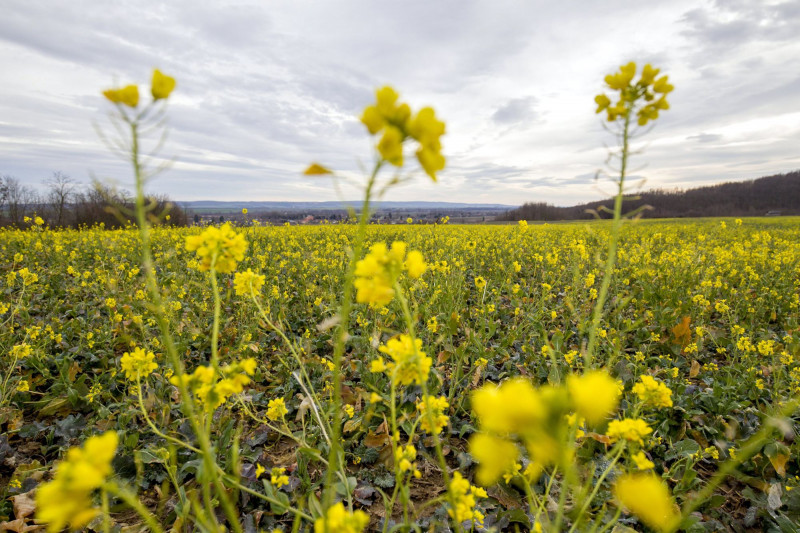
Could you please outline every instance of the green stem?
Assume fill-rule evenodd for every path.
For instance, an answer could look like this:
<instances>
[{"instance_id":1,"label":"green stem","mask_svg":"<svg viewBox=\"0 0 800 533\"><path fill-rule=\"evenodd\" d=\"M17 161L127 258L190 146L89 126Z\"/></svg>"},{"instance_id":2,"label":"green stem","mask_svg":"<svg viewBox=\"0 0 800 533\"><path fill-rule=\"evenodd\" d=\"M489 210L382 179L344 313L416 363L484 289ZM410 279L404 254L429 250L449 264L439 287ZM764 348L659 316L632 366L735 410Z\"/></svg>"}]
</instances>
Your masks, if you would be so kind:
<instances>
[{"instance_id":1,"label":"green stem","mask_svg":"<svg viewBox=\"0 0 800 533\"><path fill-rule=\"evenodd\" d=\"M735 459L730 459L721 465L717 471L700 491L684 504L681 515L681 521L677 523L667 531L676 531L683 522L711 496L716 488L741 464L757 453L769 438L777 426L775 420L789 417L793 413L800 407L800 394L790 400L776 415L766 420L758 432L751 436L742 446Z\"/></svg>"},{"instance_id":2,"label":"green stem","mask_svg":"<svg viewBox=\"0 0 800 533\"><path fill-rule=\"evenodd\" d=\"M576 530L582 519L598 492L604 480L616 464L624 451L624 446L619 446L617 451L612 460L594 484L594 488L588 498L584 500L584 503L574 521L573 525L569 531L570 533Z\"/></svg>"},{"instance_id":3,"label":"green stem","mask_svg":"<svg viewBox=\"0 0 800 533\"><path fill-rule=\"evenodd\" d=\"M457 504L455 496L449 491L450 483L450 477L447 465L442 449L441 441L438 433L431 433L438 462L442 473L444 485L447 492L447 497L453 511L455 511ZM401 306L413 349L417 352L414 321L406 298L398 282L395 282L395 293ZM433 430L435 426L435 421L432 410L428 409L426 415L430 429ZM427 381L422 381L421 386L424 400L430 401L430 397L427 385ZM460 532L461 528L460 524L453 520L454 528L456 532ZM419 359L419 354L415 352L415 357Z\"/></svg>"},{"instance_id":4,"label":"green stem","mask_svg":"<svg viewBox=\"0 0 800 533\"><path fill-rule=\"evenodd\" d=\"M164 533L163 529L154 516L141 502L135 494L128 490L112 482L107 482L102 487L104 493L109 493L120 499L135 511L146 523L152 533Z\"/></svg>"},{"instance_id":5,"label":"green stem","mask_svg":"<svg viewBox=\"0 0 800 533\"><path fill-rule=\"evenodd\" d=\"M353 247L353 255L350 259L344 283L344 288L340 308L340 320L335 332L333 362L334 366L333 377L333 391L331 437L331 443L328 460L329 466L326 471L325 482L324 508L328 510L333 504L335 493L335 488L333 482L334 470L345 470L343 454L340 454L341 418L341 393L342 377L341 364L350 322L350 312L352 307L353 285L356 263L360 259L369 219L369 212L372 190L375 184L377 176L384 163L383 159L379 158L368 181L357 231Z\"/></svg>"},{"instance_id":6,"label":"green stem","mask_svg":"<svg viewBox=\"0 0 800 533\"><path fill-rule=\"evenodd\" d=\"M152 304L152 311L160 330L162 340L175 374L179 377L184 375L185 368L176 348L170 329L169 321L164 311L162 298L154 268L151 250L150 228L146 215L144 188L144 176L139 157L139 137L137 120L131 120L126 117L131 129L131 161L134 171L136 189L135 210L141 240L142 268L145 275L146 283ZM181 399L181 409L191 423L199 443L206 469L211 476L234 532L241 533L241 528L228 498L211 465L216 466L209 437L195 413L194 404L185 384L179 379L178 387ZM210 514L215 522L214 514Z\"/></svg>"},{"instance_id":7,"label":"green stem","mask_svg":"<svg viewBox=\"0 0 800 533\"><path fill-rule=\"evenodd\" d=\"M624 186L629 155L629 146L630 136L629 132L631 111L626 114L622 137L623 143L621 155L620 177L618 183L618 190L615 199L612 225L608 248L608 255L605 266L600 290L596 301L590 326L588 345L584 354L584 369L589 370L592 366L597 339L597 333L603 313L603 309L608 293L616 260L616 254L622 222L622 217L621 213L623 200Z\"/></svg>"},{"instance_id":8,"label":"green stem","mask_svg":"<svg viewBox=\"0 0 800 533\"><path fill-rule=\"evenodd\" d=\"M200 450L181 440L165 434L158 429L152 421L149 416L143 402L143 398L141 390L141 382L139 372L137 369L137 392L139 408L145 420L153 432L158 436L168 441L199 454L203 452Z\"/></svg>"}]
</instances>

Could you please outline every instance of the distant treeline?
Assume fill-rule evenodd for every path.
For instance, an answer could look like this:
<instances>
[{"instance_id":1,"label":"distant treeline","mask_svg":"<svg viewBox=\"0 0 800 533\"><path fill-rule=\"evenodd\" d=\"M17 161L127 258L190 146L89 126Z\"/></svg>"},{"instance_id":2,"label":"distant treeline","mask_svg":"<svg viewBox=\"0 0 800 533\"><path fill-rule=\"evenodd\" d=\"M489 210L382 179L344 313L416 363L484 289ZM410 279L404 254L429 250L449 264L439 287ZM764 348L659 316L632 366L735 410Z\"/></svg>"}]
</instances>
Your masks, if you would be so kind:
<instances>
[{"instance_id":1,"label":"distant treeline","mask_svg":"<svg viewBox=\"0 0 800 533\"><path fill-rule=\"evenodd\" d=\"M642 217L653 218L705 217L734 216L795 215L800 215L800 170L741 182L731 182L685 190L651 190L626 199L623 205L624 213L643 207ZM538 220L545 221L591 219L596 217L611 218L611 214L602 208L613 209L613 198L569 207L559 207L544 203L529 203L498 216L497 220L515 221L520 220Z\"/></svg>"},{"instance_id":2,"label":"distant treeline","mask_svg":"<svg viewBox=\"0 0 800 533\"><path fill-rule=\"evenodd\" d=\"M128 193L97 182L87 186L80 186L68 176L56 171L52 177L45 181L46 190L44 194L21 184L17 178L10 176L0 176L0 226L27 227L39 216L50 227L74 228L101 224L110 229L123 227L134 222L134 197ZM184 210L170 202L168 198L162 195L147 197L151 222L178 226L187 225L188 221Z\"/></svg>"}]
</instances>

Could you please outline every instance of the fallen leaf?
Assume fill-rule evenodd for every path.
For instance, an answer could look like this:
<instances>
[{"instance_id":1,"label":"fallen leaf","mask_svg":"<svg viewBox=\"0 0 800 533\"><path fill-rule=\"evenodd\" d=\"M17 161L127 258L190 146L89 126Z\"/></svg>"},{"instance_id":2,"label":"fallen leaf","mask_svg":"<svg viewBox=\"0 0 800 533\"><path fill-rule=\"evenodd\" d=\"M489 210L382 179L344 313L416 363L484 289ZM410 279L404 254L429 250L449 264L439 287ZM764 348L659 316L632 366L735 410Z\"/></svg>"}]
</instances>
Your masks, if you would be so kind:
<instances>
[{"instance_id":1,"label":"fallen leaf","mask_svg":"<svg viewBox=\"0 0 800 533\"><path fill-rule=\"evenodd\" d=\"M15 518L20 519L26 518L34 513L36 507L34 499L30 496L32 491L26 493L17 495L12 497L14 513Z\"/></svg>"},{"instance_id":2,"label":"fallen leaf","mask_svg":"<svg viewBox=\"0 0 800 533\"><path fill-rule=\"evenodd\" d=\"M691 339L691 317L687 316L684 316L679 324L672 328L672 333L675 343L684 346L690 343Z\"/></svg>"},{"instance_id":3,"label":"fallen leaf","mask_svg":"<svg viewBox=\"0 0 800 533\"><path fill-rule=\"evenodd\" d=\"M783 504L781 500L782 490L780 483L775 483L770 486L768 493L768 506L772 511L776 510L782 506Z\"/></svg>"},{"instance_id":4,"label":"fallen leaf","mask_svg":"<svg viewBox=\"0 0 800 533\"><path fill-rule=\"evenodd\" d=\"M604 444L609 445L611 444L611 440L608 436L592 432L587 432L586 435L587 436L592 439Z\"/></svg>"},{"instance_id":5,"label":"fallen leaf","mask_svg":"<svg viewBox=\"0 0 800 533\"><path fill-rule=\"evenodd\" d=\"M784 454L777 454L768 458L775 470L781 477L785 477L786 473L785 466L791 456Z\"/></svg>"}]
</instances>

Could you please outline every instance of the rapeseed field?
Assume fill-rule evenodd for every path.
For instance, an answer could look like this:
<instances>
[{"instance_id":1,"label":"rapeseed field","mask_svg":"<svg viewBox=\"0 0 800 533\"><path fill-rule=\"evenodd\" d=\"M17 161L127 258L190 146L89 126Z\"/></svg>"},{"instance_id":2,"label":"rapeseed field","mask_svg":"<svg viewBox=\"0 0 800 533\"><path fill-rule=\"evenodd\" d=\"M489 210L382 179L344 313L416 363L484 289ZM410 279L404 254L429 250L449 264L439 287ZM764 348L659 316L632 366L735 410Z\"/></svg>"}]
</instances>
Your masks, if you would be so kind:
<instances>
[{"instance_id":1,"label":"rapeseed field","mask_svg":"<svg viewBox=\"0 0 800 533\"><path fill-rule=\"evenodd\" d=\"M136 179L135 226L113 231L100 227L66 230L49 228L36 216L24 228L0 230L2 288L0 344L0 455L4 495L1 526L9 530L174 531L306 531L340 533L371 531L640 531L797 530L800 505L795 416L800 403L800 221L795 218L643 221L623 214L626 170L636 132L670 108L665 97L673 88L657 69L627 64L604 80L614 96L597 95L597 108L618 131L617 196L612 220L564 224L478 226L369 224L370 203L378 189L395 186L409 144L423 173L435 182L446 163L440 139L446 128L430 107L414 111L389 87L380 88L360 119L376 140L375 166L366 181L363 206L349 223L299 227L258 225L164 228L143 190L153 174L141 163L141 130L161 118L176 81L156 69L151 82L152 101L142 104L136 84L106 91ZM305 174L335 177L335 171L313 162Z\"/></svg>"}]
</instances>

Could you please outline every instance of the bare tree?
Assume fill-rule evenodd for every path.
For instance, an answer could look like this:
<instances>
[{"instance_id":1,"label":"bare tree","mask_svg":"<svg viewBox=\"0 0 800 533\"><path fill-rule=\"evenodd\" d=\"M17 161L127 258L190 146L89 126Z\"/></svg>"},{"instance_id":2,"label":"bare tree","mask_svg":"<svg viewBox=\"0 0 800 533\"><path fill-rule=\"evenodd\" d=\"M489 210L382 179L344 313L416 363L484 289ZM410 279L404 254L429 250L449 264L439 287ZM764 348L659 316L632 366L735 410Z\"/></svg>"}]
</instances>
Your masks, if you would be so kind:
<instances>
[{"instance_id":1,"label":"bare tree","mask_svg":"<svg viewBox=\"0 0 800 533\"><path fill-rule=\"evenodd\" d=\"M2 214L7 201L8 192L6 182L8 179L12 179L11 176L3 175L5 176L0 176L0 218L2 218Z\"/></svg>"},{"instance_id":2,"label":"bare tree","mask_svg":"<svg viewBox=\"0 0 800 533\"><path fill-rule=\"evenodd\" d=\"M52 222L59 227L65 225L70 203L74 196L76 183L67 175L57 170L45 183L48 187L47 202L52 215Z\"/></svg>"},{"instance_id":3,"label":"bare tree","mask_svg":"<svg viewBox=\"0 0 800 533\"><path fill-rule=\"evenodd\" d=\"M31 189L22 185L17 178L10 176L5 176L3 180L4 184L3 189L10 223L13 225L21 225L25 216L27 211L38 202L37 194Z\"/></svg>"}]
</instances>

